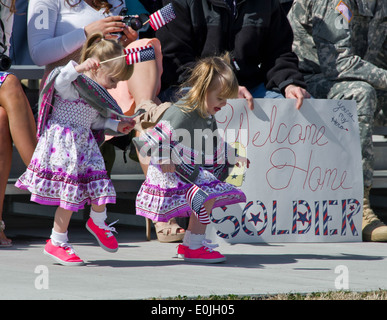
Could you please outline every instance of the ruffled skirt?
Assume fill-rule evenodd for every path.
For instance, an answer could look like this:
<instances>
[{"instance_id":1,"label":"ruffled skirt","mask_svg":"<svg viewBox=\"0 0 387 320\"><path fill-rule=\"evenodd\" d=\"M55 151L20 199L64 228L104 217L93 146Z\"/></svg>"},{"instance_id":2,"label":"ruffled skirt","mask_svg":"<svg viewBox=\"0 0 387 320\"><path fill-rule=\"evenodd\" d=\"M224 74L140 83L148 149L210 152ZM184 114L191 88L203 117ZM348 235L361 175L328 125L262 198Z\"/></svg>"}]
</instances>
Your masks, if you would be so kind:
<instances>
[{"instance_id":1,"label":"ruffled skirt","mask_svg":"<svg viewBox=\"0 0 387 320\"><path fill-rule=\"evenodd\" d=\"M45 132L39 140L30 164L25 172L16 183L17 187L31 192L31 201L46 205L55 205L71 211L77 211L83 208L85 204L94 204L99 205L116 202L116 194L112 183L106 172L104 161L97 144L90 129L80 126L63 125L49 120Z\"/></svg>"},{"instance_id":2,"label":"ruffled skirt","mask_svg":"<svg viewBox=\"0 0 387 320\"><path fill-rule=\"evenodd\" d=\"M155 221L167 222L172 218L177 216L184 217L190 216L193 212L187 201L186 196L187 191L192 185L181 178L175 173L163 173L158 165L154 165L150 164L148 169L147 176L138 193L136 200L136 214L140 215ZM209 195L206 201L215 199L214 208L242 202L246 202L245 194L240 190L228 183L219 181L215 176L208 171L201 168L198 176L194 183Z\"/></svg>"}]
</instances>

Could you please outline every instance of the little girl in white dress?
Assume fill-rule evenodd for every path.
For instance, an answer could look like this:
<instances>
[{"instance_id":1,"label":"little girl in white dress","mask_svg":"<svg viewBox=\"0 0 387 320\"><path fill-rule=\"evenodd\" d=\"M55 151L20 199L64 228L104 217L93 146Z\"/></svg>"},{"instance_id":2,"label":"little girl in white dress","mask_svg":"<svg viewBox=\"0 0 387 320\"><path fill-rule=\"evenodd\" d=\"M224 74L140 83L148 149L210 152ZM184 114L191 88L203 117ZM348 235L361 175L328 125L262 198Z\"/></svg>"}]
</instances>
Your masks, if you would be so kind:
<instances>
[{"instance_id":1,"label":"little girl in white dress","mask_svg":"<svg viewBox=\"0 0 387 320\"><path fill-rule=\"evenodd\" d=\"M127 79L132 75L133 65L127 65L123 57L102 65L98 62L123 55L123 48L116 41L103 39L102 34L94 34L85 42L80 65L72 61L62 68L56 69L51 73L41 94L41 102L38 129L38 144L26 172L18 180L15 186L31 191L31 200L40 204L57 206L51 238L46 244L44 252L62 265L79 265L83 263L68 243L67 230L72 213L84 208L85 204L91 204L90 218L85 226L97 239L102 248L110 252L117 252L118 244L113 234L114 228L106 225L106 204L115 203L116 195L114 188L105 168L104 160L100 152L97 141L105 129L126 134L130 132L135 124L133 120L120 120L111 118L105 115L115 114L122 119L119 108L106 90L115 87L118 81ZM106 111L100 106L106 105ZM44 114L48 114L45 122Z\"/></svg>"}]
</instances>

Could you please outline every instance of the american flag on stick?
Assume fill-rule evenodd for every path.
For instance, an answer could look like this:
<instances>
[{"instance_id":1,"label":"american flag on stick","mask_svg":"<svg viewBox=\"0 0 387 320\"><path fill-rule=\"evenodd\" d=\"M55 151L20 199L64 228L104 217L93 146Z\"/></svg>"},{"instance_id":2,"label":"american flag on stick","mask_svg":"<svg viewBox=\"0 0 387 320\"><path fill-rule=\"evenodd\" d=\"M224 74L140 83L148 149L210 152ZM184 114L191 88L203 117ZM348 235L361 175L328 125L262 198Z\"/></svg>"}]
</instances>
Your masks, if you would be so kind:
<instances>
[{"instance_id":1,"label":"american flag on stick","mask_svg":"<svg viewBox=\"0 0 387 320\"><path fill-rule=\"evenodd\" d=\"M141 47L128 49L124 49L124 53L126 54L126 63L129 65L136 63L153 60L155 60L155 52L153 46L149 45L147 46Z\"/></svg>"},{"instance_id":2,"label":"american flag on stick","mask_svg":"<svg viewBox=\"0 0 387 320\"><path fill-rule=\"evenodd\" d=\"M175 171L175 173L182 177L185 180L192 184L192 186L187 190L186 195L186 199L189 205L195 214L198 218L199 222L203 224L208 224L210 223L209 216L207 213L203 204L208 197L208 194L200 188L195 184L185 177L179 171Z\"/></svg>"},{"instance_id":3,"label":"american flag on stick","mask_svg":"<svg viewBox=\"0 0 387 320\"><path fill-rule=\"evenodd\" d=\"M176 16L172 3L169 3L169 4L160 9L149 16L149 22L151 26L155 31L171 21L176 18Z\"/></svg>"},{"instance_id":4,"label":"american flag on stick","mask_svg":"<svg viewBox=\"0 0 387 320\"><path fill-rule=\"evenodd\" d=\"M101 61L100 64L102 64L118 59L125 57L126 61L127 64L130 65L136 63L153 60L155 60L155 53L154 49L152 45L147 45L149 46L138 47L136 48L124 49L124 54L104 61Z\"/></svg>"},{"instance_id":5,"label":"american flag on stick","mask_svg":"<svg viewBox=\"0 0 387 320\"><path fill-rule=\"evenodd\" d=\"M186 194L186 198L188 203L198 218L199 222L203 224L209 224L210 222L209 217L203 205L208 196L209 195L197 186L198 185L193 184L188 190Z\"/></svg>"}]
</instances>

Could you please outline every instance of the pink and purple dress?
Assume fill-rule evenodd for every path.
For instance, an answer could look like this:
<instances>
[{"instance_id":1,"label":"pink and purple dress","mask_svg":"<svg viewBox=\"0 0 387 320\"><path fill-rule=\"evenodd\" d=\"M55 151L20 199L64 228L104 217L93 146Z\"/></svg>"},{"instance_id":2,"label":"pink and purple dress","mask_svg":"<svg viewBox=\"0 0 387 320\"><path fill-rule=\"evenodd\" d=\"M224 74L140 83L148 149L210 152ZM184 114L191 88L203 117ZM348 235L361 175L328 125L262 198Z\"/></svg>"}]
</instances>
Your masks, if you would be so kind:
<instances>
[{"instance_id":1,"label":"pink and purple dress","mask_svg":"<svg viewBox=\"0 0 387 320\"><path fill-rule=\"evenodd\" d=\"M209 196L205 200L215 199L214 208L242 202L246 202L246 196L241 190L230 184L223 181L228 175L228 171L231 166L227 159L224 142L213 144L213 148L209 153L204 151L210 138L205 134L200 142L201 148L197 148L192 144L174 143L179 135L179 131L193 138L195 130L202 130L208 133L214 133L217 128L215 117L204 119L195 111L184 113L181 108L173 104L164 114L156 126L141 137L133 139L137 148L147 153L152 140L156 141L156 145L161 142L155 149L160 156L151 156L151 161L147 173L146 179L139 190L136 200L136 214L146 217L154 221L166 222L176 216L187 217L193 213L192 205L187 198L187 191L195 184ZM172 162L180 164L175 167L181 175L174 173L163 173L158 162L162 158L162 151L168 150L167 154L178 150L177 160L171 155ZM200 161L192 161L194 159Z\"/></svg>"},{"instance_id":2,"label":"pink and purple dress","mask_svg":"<svg viewBox=\"0 0 387 320\"><path fill-rule=\"evenodd\" d=\"M94 204L99 205L116 202L116 195L113 185L106 171L104 161L91 128L97 124L102 127L106 126L106 121L96 109L79 96L74 100L65 99L54 91L53 100L54 102L47 120L42 127L37 146L27 169L17 181L16 186L31 192L31 200L40 204L58 206L71 211L77 211L83 208L85 204ZM76 78L79 74L74 74L69 80Z\"/></svg>"},{"instance_id":3,"label":"pink and purple dress","mask_svg":"<svg viewBox=\"0 0 387 320\"><path fill-rule=\"evenodd\" d=\"M0 88L1 86L6 79L9 74L10 73L6 72L0 71Z\"/></svg>"}]
</instances>

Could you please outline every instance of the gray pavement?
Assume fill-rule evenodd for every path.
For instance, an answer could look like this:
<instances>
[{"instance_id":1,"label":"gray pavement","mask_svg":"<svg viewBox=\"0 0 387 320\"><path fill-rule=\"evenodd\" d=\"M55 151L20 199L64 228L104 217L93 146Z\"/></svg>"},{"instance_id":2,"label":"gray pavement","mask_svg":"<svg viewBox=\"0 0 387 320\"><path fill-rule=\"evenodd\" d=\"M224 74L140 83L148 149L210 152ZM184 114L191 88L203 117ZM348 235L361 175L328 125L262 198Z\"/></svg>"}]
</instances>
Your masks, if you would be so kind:
<instances>
[{"instance_id":1,"label":"gray pavement","mask_svg":"<svg viewBox=\"0 0 387 320\"><path fill-rule=\"evenodd\" d=\"M306 293L320 291L333 291L340 288L355 291L365 291L381 289L387 289L387 243L315 243L233 244L221 243L219 250L227 256L227 262L215 265L203 265L187 263L174 257L176 244L163 244L156 240L146 241L144 228L117 225L120 247L117 253L109 253L102 250L84 227L84 221L72 221L69 230L70 241L82 259L87 262L85 266L77 267L66 267L55 264L51 259L43 254L44 245L52 226L52 218L30 217L8 213L4 218L7 224L7 236L13 239L13 247L0 249L0 285L3 299L128 299L166 298L180 296L190 297L233 294L238 295L262 295L280 293Z\"/></svg>"}]
</instances>

